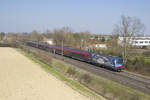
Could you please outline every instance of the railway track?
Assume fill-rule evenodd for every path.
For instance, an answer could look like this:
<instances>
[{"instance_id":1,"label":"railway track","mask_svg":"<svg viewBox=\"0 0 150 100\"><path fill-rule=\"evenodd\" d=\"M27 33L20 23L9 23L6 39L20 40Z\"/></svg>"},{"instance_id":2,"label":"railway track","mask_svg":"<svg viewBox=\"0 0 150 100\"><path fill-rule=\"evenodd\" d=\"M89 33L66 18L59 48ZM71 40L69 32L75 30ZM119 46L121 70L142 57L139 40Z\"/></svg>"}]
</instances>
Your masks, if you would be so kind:
<instances>
[{"instance_id":1,"label":"railway track","mask_svg":"<svg viewBox=\"0 0 150 100\"><path fill-rule=\"evenodd\" d=\"M100 67L86 63L87 62L83 62L73 59L63 56L47 52L40 49L35 48L27 46L29 48L30 48L42 51L42 52L46 52L49 55L57 59L62 60L70 64L85 70L96 75L103 77L108 79L119 83L126 86L137 90L150 95L150 77L149 79L147 78L142 77L132 74L125 72L116 72L109 70L105 68Z\"/></svg>"},{"instance_id":2,"label":"railway track","mask_svg":"<svg viewBox=\"0 0 150 100\"><path fill-rule=\"evenodd\" d=\"M148 94L150 95L150 79L148 79L137 76L124 72L114 72L110 70L103 68L99 67L89 64L88 64L84 62L77 61L73 59L69 60L71 59L65 58L65 60L63 61L65 61L76 66L85 70L92 73L103 77L119 83L129 87L137 90Z\"/></svg>"}]
</instances>

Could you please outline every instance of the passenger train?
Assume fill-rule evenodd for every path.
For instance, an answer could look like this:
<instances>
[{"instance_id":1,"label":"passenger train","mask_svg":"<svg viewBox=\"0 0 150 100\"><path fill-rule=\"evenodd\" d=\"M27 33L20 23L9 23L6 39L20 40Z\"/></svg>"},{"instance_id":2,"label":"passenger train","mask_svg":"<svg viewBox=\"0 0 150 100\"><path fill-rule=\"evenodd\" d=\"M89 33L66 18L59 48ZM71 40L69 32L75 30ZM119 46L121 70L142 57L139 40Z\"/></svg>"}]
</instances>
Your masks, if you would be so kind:
<instances>
[{"instance_id":1,"label":"passenger train","mask_svg":"<svg viewBox=\"0 0 150 100\"><path fill-rule=\"evenodd\" d=\"M57 54L59 54L69 57L80 60L81 61L82 61L93 64L98 66L103 67L116 71L121 71L121 70L123 67L123 59L119 57L106 56L99 54L95 54L95 53L82 50L78 49L69 48L53 45L52 45L41 43L29 41L25 43L27 44L26 45L41 49Z\"/></svg>"}]
</instances>

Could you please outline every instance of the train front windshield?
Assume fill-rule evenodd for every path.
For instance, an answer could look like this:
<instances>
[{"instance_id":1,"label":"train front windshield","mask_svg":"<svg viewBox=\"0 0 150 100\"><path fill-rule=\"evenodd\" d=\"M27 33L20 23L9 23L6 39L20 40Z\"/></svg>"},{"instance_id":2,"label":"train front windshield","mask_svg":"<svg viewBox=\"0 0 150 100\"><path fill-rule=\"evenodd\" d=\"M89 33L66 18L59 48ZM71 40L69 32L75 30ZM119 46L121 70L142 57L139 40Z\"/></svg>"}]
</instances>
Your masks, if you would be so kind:
<instances>
[{"instance_id":1,"label":"train front windshield","mask_svg":"<svg viewBox=\"0 0 150 100\"><path fill-rule=\"evenodd\" d=\"M123 59L120 58L116 60L116 64L123 64Z\"/></svg>"}]
</instances>

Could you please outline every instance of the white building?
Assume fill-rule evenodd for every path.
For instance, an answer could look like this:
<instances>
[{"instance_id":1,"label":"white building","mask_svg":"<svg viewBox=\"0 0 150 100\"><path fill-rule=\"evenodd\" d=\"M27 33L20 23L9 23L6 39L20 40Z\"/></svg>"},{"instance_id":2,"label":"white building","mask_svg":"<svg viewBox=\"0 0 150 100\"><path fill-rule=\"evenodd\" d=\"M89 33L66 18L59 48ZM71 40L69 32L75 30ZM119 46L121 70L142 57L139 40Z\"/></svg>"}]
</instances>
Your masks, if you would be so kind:
<instances>
[{"instance_id":1,"label":"white building","mask_svg":"<svg viewBox=\"0 0 150 100\"><path fill-rule=\"evenodd\" d=\"M53 44L53 39L49 38L51 39L44 38L43 41L44 42L48 44L53 45L54 43Z\"/></svg>"},{"instance_id":2,"label":"white building","mask_svg":"<svg viewBox=\"0 0 150 100\"><path fill-rule=\"evenodd\" d=\"M150 45L150 36L145 36L143 37L126 37L126 38L129 43L130 44L135 47L146 48L144 47L149 47ZM118 44L123 45L124 37L119 37L118 40Z\"/></svg>"}]
</instances>

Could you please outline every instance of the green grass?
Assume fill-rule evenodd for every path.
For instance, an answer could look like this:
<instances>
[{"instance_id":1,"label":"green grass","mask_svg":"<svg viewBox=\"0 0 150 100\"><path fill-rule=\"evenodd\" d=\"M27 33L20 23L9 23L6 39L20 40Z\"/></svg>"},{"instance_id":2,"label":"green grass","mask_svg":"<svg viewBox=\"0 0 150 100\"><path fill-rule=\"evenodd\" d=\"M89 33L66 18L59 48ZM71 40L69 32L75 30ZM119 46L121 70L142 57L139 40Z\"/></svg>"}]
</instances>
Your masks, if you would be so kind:
<instances>
[{"instance_id":1,"label":"green grass","mask_svg":"<svg viewBox=\"0 0 150 100\"><path fill-rule=\"evenodd\" d=\"M49 72L61 80L70 85L72 86L70 87L72 87L78 90L78 91L83 93L91 97L93 97L99 100L102 100L104 98L100 96L94 92L88 89L82 85L70 79L69 79L55 70L51 67L46 64L43 63L37 59L26 53L19 49L16 50L18 51L28 58L32 60L33 62L37 63L43 68L47 71Z\"/></svg>"},{"instance_id":2,"label":"green grass","mask_svg":"<svg viewBox=\"0 0 150 100\"><path fill-rule=\"evenodd\" d=\"M150 63L150 57L145 57L144 59L146 63Z\"/></svg>"}]
</instances>

